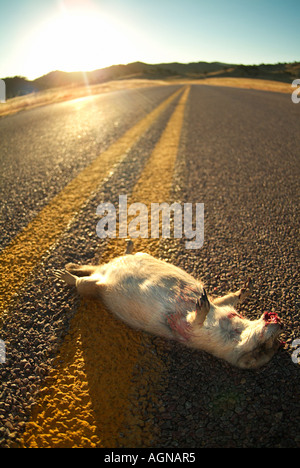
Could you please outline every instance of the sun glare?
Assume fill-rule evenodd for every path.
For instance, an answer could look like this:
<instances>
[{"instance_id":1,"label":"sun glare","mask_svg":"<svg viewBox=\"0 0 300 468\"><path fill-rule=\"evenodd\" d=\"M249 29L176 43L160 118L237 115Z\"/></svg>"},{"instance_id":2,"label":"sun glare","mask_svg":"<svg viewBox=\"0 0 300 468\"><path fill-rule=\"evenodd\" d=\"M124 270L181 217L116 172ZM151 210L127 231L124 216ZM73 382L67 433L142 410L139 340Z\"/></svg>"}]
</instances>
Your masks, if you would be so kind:
<instances>
[{"instance_id":1,"label":"sun glare","mask_svg":"<svg viewBox=\"0 0 300 468\"><path fill-rule=\"evenodd\" d=\"M26 58L26 68L30 70L30 74L35 77L53 70L74 71L86 71L105 67L113 64L128 63L135 47L127 31L115 20L94 9L83 8L72 11L68 10L63 11L58 15L50 18L33 31L27 39L23 57Z\"/></svg>"}]
</instances>

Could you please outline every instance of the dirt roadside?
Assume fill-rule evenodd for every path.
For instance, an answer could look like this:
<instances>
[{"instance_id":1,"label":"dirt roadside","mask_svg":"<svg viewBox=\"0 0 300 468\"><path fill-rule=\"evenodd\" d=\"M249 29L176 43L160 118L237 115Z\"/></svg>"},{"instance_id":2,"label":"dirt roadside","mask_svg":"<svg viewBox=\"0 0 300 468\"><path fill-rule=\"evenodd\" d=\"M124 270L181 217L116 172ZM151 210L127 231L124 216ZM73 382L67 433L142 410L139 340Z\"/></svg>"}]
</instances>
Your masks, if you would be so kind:
<instances>
[{"instance_id":1,"label":"dirt roadside","mask_svg":"<svg viewBox=\"0 0 300 468\"><path fill-rule=\"evenodd\" d=\"M198 80L179 79L167 80L129 79L111 81L106 83L89 86L71 86L60 88L55 88L40 92L12 98L4 103L0 104L0 117L16 113L25 110L54 103L89 97L119 90L144 88L145 87L161 86L173 84L192 84L230 87L261 90L284 93L292 93L293 89L289 83L260 79L238 78L224 78L209 78Z\"/></svg>"}]
</instances>

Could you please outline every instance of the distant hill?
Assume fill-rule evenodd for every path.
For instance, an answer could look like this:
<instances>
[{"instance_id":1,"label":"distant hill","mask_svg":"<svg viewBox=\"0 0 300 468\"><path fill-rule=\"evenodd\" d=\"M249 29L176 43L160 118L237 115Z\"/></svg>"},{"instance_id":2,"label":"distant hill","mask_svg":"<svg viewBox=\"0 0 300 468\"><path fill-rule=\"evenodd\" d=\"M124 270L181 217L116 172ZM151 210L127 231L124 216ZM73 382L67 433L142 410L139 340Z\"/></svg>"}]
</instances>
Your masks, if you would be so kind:
<instances>
[{"instance_id":1,"label":"distant hill","mask_svg":"<svg viewBox=\"0 0 300 468\"><path fill-rule=\"evenodd\" d=\"M136 62L125 65L114 65L109 67L88 72L71 72L53 71L36 79L31 81L19 76L4 78L6 85L6 96L8 99L14 97L53 88L74 85L97 84L112 80L121 79L139 78L158 79L167 78L174 79L178 78L201 79L209 77L238 77L255 78L273 80L291 83L296 78L300 78L300 62L252 65L240 65L215 62L197 62L185 64L175 62L171 63L149 64L141 62Z\"/></svg>"}]
</instances>

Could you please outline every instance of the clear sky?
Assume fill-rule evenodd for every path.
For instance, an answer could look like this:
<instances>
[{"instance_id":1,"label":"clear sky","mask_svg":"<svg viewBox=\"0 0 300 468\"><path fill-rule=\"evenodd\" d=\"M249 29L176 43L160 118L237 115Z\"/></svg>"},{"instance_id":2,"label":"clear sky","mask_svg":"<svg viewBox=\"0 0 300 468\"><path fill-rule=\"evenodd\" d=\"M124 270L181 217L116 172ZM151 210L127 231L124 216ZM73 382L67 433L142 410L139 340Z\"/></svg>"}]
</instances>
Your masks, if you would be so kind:
<instances>
[{"instance_id":1,"label":"clear sky","mask_svg":"<svg viewBox=\"0 0 300 468\"><path fill-rule=\"evenodd\" d=\"M115 64L141 61L149 63L172 62L176 61L186 63L199 61L253 64L300 61L300 0L0 0L0 77L20 75L33 79L56 69L67 71L91 70Z\"/></svg>"}]
</instances>

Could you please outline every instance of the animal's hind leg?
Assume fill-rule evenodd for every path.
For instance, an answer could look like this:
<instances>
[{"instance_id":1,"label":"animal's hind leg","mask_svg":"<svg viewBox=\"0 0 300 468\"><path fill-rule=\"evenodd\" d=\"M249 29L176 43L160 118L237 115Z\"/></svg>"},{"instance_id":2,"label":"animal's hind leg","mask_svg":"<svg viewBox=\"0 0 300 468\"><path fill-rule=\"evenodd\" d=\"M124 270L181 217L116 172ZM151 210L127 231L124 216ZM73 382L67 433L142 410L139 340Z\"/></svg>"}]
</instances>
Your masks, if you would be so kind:
<instances>
[{"instance_id":1,"label":"animal's hind leg","mask_svg":"<svg viewBox=\"0 0 300 468\"><path fill-rule=\"evenodd\" d=\"M88 277L84 277L80 278L76 278L76 287L79 294L83 296L93 297L97 297L100 298L101 296L101 292L105 287L105 285L100 283L98 279L96 282L94 278Z\"/></svg>"},{"instance_id":2,"label":"animal's hind leg","mask_svg":"<svg viewBox=\"0 0 300 468\"><path fill-rule=\"evenodd\" d=\"M93 274L96 268L95 266L91 265L82 265L73 263L69 263L65 265L66 270L72 274L80 277L87 276Z\"/></svg>"},{"instance_id":3,"label":"animal's hind leg","mask_svg":"<svg viewBox=\"0 0 300 468\"><path fill-rule=\"evenodd\" d=\"M57 279L65 281L68 285L72 286L76 286L78 293L83 296L96 297L101 297L101 292L106 286L100 282L89 276L83 277L79 277L74 275L67 271L63 270L56 270L54 273Z\"/></svg>"},{"instance_id":4,"label":"animal's hind leg","mask_svg":"<svg viewBox=\"0 0 300 468\"><path fill-rule=\"evenodd\" d=\"M78 279L74 274L73 276L70 272L63 270L56 270L54 273L54 274L58 280L60 280L65 281L68 285L73 286L77 285L76 284L76 280Z\"/></svg>"}]
</instances>

